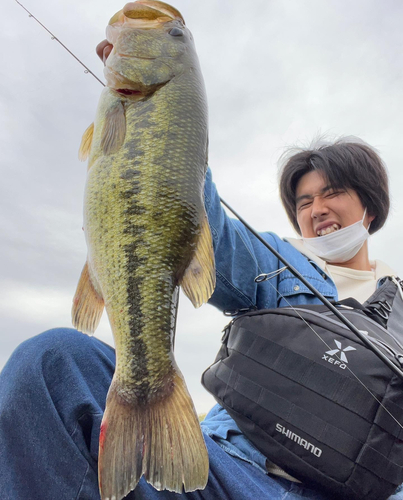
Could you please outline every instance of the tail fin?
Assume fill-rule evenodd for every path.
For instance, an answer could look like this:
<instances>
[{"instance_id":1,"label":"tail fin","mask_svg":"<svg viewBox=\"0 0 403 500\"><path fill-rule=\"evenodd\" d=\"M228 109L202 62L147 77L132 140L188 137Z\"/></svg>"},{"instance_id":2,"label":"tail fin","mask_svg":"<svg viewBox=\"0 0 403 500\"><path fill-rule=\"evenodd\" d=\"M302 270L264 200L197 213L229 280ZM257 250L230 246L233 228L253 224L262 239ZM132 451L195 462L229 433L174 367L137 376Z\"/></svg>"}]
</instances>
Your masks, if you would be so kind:
<instances>
[{"instance_id":1,"label":"tail fin","mask_svg":"<svg viewBox=\"0 0 403 500\"><path fill-rule=\"evenodd\" d=\"M113 381L108 394L107 405L101 426L99 460L99 482L102 500L120 500L136 487L140 477L144 474L146 480L158 490L165 489L181 493L183 486L186 492L205 488L208 478L208 456L198 420L189 394L184 381L178 373L175 379L173 392L163 400L149 405L131 405L120 397Z\"/></svg>"}]
</instances>

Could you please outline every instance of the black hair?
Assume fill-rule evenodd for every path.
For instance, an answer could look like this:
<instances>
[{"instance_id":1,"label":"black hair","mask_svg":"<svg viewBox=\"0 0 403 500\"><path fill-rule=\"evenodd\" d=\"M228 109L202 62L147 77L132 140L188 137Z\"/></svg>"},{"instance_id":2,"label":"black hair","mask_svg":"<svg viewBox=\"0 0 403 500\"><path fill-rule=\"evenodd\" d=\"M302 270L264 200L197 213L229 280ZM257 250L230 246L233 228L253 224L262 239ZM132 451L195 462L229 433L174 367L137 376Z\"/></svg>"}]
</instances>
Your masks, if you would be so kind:
<instances>
[{"instance_id":1,"label":"black hair","mask_svg":"<svg viewBox=\"0 0 403 500\"><path fill-rule=\"evenodd\" d=\"M388 216L390 205L387 169L378 154L374 149L360 139L348 137L340 139L333 143L320 141L316 146L311 146L307 149L293 149L286 152L280 160L283 165L280 172L280 196L289 219L296 231L300 234L296 213L296 191L297 185L302 176L311 171L320 171L324 176L330 187L334 189L351 189L355 191L368 214L375 217L370 226L369 232L372 234L380 229L384 224Z\"/></svg>"}]
</instances>

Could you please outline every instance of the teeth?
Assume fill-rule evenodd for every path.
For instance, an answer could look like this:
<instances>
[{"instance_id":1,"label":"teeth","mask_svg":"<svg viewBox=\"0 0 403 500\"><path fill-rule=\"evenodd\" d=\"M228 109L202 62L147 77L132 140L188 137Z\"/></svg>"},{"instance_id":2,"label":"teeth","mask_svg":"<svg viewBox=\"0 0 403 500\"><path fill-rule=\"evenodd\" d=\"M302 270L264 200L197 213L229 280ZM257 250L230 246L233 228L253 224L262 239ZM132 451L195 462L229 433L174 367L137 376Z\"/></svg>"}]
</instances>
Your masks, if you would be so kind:
<instances>
[{"instance_id":1,"label":"teeth","mask_svg":"<svg viewBox=\"0 0 403 500\"><path fill-rule=\"evenodd\" d=\"M332 225L327 227L323 229L317 231L317 235L319 236L323 236L327 234L329 234L336 231L340 229L340 226L336 224L334 224Z\"/></svg>"}]
</instances>

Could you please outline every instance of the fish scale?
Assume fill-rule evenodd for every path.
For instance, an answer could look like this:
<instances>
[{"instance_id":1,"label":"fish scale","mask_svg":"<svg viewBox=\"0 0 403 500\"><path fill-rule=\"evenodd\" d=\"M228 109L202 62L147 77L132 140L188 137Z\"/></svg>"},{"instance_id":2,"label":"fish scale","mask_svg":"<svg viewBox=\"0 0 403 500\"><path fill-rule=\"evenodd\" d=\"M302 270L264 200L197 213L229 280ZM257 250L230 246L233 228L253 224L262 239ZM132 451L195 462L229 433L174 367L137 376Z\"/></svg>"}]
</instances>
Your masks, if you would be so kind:
<instances>
[{"instance_id":1,"label":"fish scale","mask_svg":"<svg viewBox=\"0 0 403 500\"><path fill-rule=\"evenodd\" d=\"M173 355L179 284L196 307L207 301L214 289L215 275L212 242L203 200L204 181L207 165L207 107L203 81L191 36L177 12L162 2L146 1L129 4L112 18L113 50L107 61L106 75L108 84L101 96L94 125L84 133L80 157L89 156L84 205L84 227L89 254L73 301L73 323L79 330L94 332L105 304L114 338L117 358L115 373L108 394L100 436L99 477L102 500L124 497L137 483L142 474L156 488L180 492L203 488L207 482L208 458L195 410ZM150 13L148 28L142 31L141 24ZM175 37L169 34L175 26Z\"/></svg>"}]
</instances>

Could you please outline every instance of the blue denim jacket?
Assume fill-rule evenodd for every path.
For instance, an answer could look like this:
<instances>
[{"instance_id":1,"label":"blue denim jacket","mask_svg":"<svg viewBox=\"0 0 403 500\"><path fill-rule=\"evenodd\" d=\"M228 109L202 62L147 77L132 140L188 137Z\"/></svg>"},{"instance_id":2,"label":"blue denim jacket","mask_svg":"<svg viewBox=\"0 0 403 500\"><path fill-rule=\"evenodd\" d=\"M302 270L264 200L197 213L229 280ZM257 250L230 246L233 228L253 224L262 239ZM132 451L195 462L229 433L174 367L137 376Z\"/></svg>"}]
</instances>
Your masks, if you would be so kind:
<instances>
[{"instance_id":1,"label":"blue denim jacket","mask_svg":"<svg viewBox=\"0 0 403 500\"><path fill-rule=\"evenodd\" d=\"M221 206L220 200L211 176L211 171L208 169L205 187L205 204L212 234L216 263L216 287L209 303L222 310L236 310L253 306L259 309L281 307L289 305L320 303L318 299L296 278L287 270L268 281L256 285L254 278L260 274L273 272L285 266L237 220L229 218ZM247 461L266 472L266 459L242 433L235 422L221 406L215 405L202 423L202 429L230 454ZM309 260L291 245L272 233L266 232L261 235L313 285L327 298L337 300L337 292L334 282L314 262Z\"/></svg>"}]
</instances>

